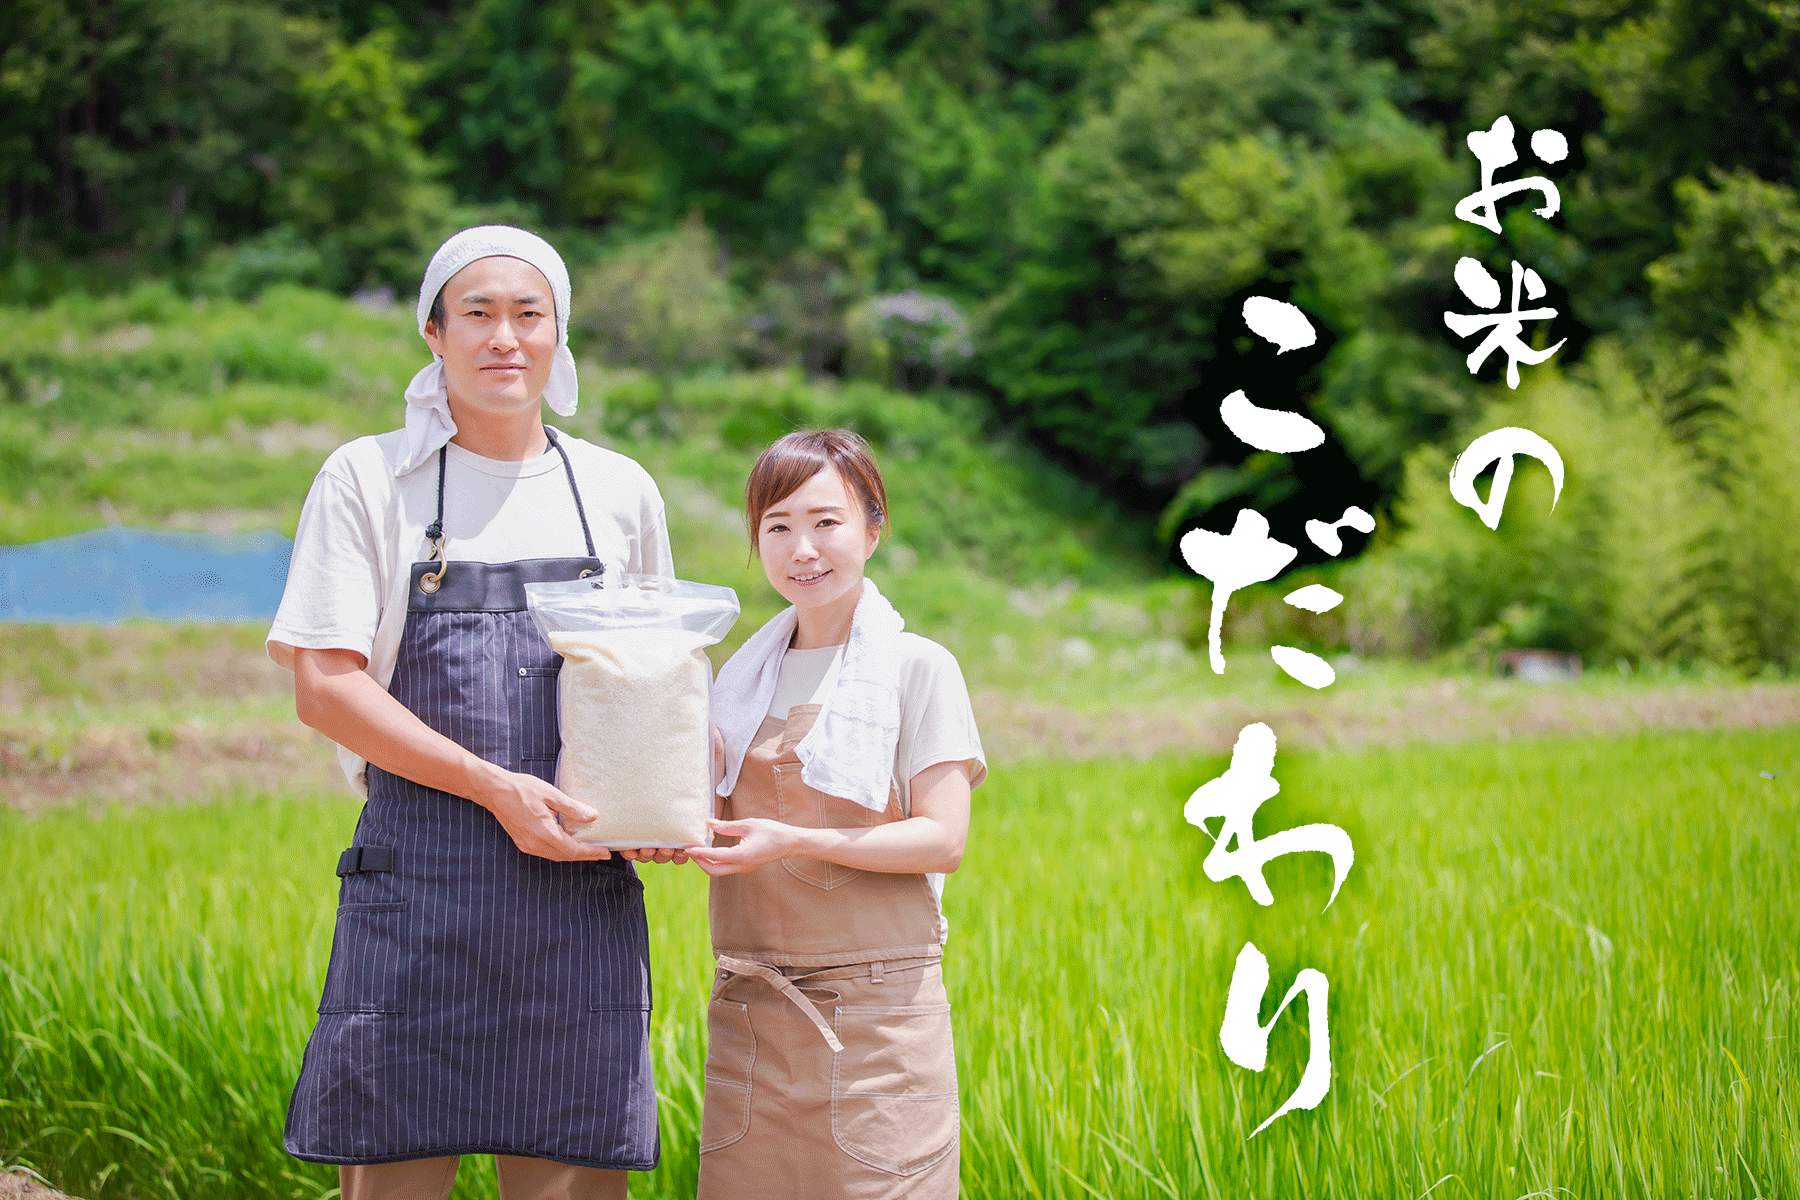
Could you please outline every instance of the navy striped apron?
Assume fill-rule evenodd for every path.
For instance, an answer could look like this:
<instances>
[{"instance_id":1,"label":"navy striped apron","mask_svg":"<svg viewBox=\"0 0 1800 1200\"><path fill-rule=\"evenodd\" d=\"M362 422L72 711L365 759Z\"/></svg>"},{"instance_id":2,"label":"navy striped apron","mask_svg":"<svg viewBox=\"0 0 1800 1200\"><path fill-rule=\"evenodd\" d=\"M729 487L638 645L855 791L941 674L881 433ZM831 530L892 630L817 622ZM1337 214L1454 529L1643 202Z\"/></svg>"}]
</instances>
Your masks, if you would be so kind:
<instances>
[{"instance_id":1,"label":"navy striped apron","mask_svg":"<svg viewBox=\"0 0 1800 1200\"><path fill-rule=\"evenodd\" d=\"M579 1166L643 1171L655 1167L660 1147L647 1031L651 997L643 888L627 860L556 862L522 853L492 814L472 802L368 766L368 795L352 847L338 864L342 880L334 940L319 1012L288 1112L284 1145L299 1159L340 1164L370 1164L474 1153L531 1156ZM551 781L559 749L557 679L561 662L526 613L523 584L603 572L576 492L589 557L445 565L441 552L444 456L440 451L436 561L412 564L408 611L390 692L429 726L495 765ZM576 488L566 453L550 435Z\"/></svg>"}]
</instances>

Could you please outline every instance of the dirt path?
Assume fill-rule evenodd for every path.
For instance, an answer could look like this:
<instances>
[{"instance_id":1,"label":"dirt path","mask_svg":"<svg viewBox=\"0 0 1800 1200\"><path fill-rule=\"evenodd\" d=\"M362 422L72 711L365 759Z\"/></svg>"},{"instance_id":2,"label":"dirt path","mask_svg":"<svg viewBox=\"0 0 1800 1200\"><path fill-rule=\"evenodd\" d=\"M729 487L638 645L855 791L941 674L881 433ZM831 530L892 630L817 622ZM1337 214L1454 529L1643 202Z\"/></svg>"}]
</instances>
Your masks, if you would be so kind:
<instances>
[{"instance_id":1,"label":"dirt path","mask_svg":"<svg viewBox=\"0 0 1800 1200\"><path fill-rule=\"evenodd\" d=\"M23 1168L10 1168L0 1171L0 1200L75 1200L41 1182L41 1178Z\"/></svg>"},{"instance_id":2,"label":"dirt path","mask_svg":"<svg viewBox=\"0 0 1800 1200\"><path fill-rule=\"evenodd\" d=\"M267 719L211 724L195 721L167 727L101 723L53 733L0 721L0 804L22 811L34 811L80 802L119 803L128 806L199 801L234 795L316 793L345 787L331 743L294 720Z\"/></svg>"},{"instance_id":3,"label":"dirt path","mask_svg":"<svg viewBox=\"0 0 1800 1200\"><path fill-rule=\"evenodd\" d=\"M1260 703L1241 698L1202 699L1180 707L1164 704L1080 710L1032 702L989 691L977 696L977 715L990 761L1030 759L1083 759L1109 755L1144 758L1170 752L1227 753L1244 724L1265 720L1286 745L1323 749L1408 743L1522 739L1558 735L1617 734L1657 728L1703 729L1754 728L1800 725L1800 684L1564 687L1504 681L1446 679L1432 684L1380 693L1347 691L1276 703Z\"/></svg>"},{"instance_id":4,"label":"dirt path","mask_svg":"<svg viewBox=\"0 0 1800 1200\"><path fill-rule=\"evenodd\" d=\"M1243 724L1269 722L1286 746L1326 749L1425 741L1507 740L1559 735L1612 734L1659 728L1710 729L1800 726L1800 684L1565 687L1496 681L1451 679L1405 689L1344 691L1263 703L1235 696L1186 703L1072 709L983 690L974 700L989 762L1228 752ZM331 744L291 718L269 717L212 724L194 720L166 728L101 723L52 734L0 716L0 804L25 812L79 803L164 804L240 795L337 793L344 788Z\"/></svg>"}]
</instances>

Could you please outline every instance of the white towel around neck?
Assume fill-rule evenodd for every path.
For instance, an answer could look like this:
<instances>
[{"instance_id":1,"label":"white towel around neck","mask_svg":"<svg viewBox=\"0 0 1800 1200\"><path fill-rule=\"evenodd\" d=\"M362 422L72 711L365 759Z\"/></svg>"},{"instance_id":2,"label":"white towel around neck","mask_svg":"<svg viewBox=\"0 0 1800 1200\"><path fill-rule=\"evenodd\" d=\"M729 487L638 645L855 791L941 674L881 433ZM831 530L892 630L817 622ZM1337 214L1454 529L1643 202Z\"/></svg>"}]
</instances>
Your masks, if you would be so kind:
<instances>
[{"instance_id":1,"label":"white towel around neck","mask_svg":"<svg viewBox=\"0 0 1800 1200\"><path fill-rule=\"evenodd\" d=\"M847 799L874 811L885 810L889 800L900 727L899 681L901 657L898 639L905 621L869 578L865 576L835 685L830 690L810 732L795 746L803 783L825 794ZM726 770L716 789L720 796L730 796L752 741L767 714L777 683L781 661L797 625L797 611L790 606L767 622L722 666L712 690L713 717L726 743Z\"/></svg>"},{"instance_id":2,"label":"white towel around neck","mask_svg":"<svg viewBox=\"0 0 1800 1200\"><path fill-rule=\"evenodd\" d=\"M576 367L567 343L571 290L567 268L557 251L536 234L510 226L494 225L468 228L452 236L436 251L424 275L417 306L418 329L422 337L435 299L448 280L469 263L488 256L516 257L541 271L551 286L558 329L557 347L543 398L558 415L571 416L577 411L578 395ZM450 411L441 357L433 355L433 361L416 374L406 389L405 441L397 472L403 476L427 461L458 432Z\"/></svg>"}]
</instances>

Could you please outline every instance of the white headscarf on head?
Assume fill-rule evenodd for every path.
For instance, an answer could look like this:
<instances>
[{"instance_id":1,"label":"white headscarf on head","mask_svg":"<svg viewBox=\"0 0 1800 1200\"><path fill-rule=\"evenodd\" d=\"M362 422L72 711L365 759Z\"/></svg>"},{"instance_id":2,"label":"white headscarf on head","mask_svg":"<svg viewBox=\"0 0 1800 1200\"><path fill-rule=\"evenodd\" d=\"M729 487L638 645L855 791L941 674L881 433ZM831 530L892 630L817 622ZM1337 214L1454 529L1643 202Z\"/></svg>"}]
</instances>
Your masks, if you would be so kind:
<instances>
[{"instance_id":1,"label":"white headscarf on head","mask_svg":"<svg viewBox=\"0 0 1800 1200\"><path fill-rule=\"evenodd\" d=\"M436 297L451 277L474 260L492 256L514 257L535 266L551 285L558 333L557 346L543 398L559 415L570 416L576 412L578 396L576 366L566 343L571 291L568 271L559 254L545 240L527 231L510 226L492 225L470 228L453 235L436 251L425 273L417 305L418 328L422 337ZM397 473L406 474L424 463L454 436L457 430L449 408L442 358L434 354L433 361L416 374L406 389L405 441Z\"/></svg>"}]
</instances>

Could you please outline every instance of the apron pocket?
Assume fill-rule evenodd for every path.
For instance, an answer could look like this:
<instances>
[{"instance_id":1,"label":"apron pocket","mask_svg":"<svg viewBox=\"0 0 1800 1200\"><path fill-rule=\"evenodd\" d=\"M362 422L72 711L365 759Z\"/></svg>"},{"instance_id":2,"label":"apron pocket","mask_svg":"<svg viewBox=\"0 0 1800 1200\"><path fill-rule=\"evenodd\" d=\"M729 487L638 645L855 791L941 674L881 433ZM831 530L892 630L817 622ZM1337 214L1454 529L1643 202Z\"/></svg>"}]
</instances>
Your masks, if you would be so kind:
<instances>
[{"instance_id":1,"label":"apron pocket","mask_svg":"<svg viewBox=\"0 0 1800 1200\"><path fill-rule=\"evenodd\" d=\"M723 1148L741 1139L748 1130L751 1114L752 1077L757 1045L750 1021L748 1005L714 997L707 1009L708 1046L704 1069L704 1090L700 1154Z\"/></svg>"},{"instance_id":2,"label":"apron pocket","mask_svg":"<svg viewBox=\"0 0 1800 1200\"><path fill-rule=\"evenodd\" d=\"M338 906L333 945L318 1013L403 1013L403 989L412 950L406 902L383 903L349 903Z\"/></svg>"},{"instance_id":3,"label":"apron pocket","mask_svg":"<svg viewBox=\"0 0 1800 1200\"><path fill-rule=\"evenodd\" d=\"M802 765L798 763L776 763L774 767L778 820L786 824L807 828L829 828L824 796L801 780ZM781 860L787 872L806 883L825 890L833 890L863 873L859 870L809 857L794 857Z\"/></svg>"},{"instance_id":4,"label":"apron pocket","mask_svg":"<svg viewBox=\"0 0 1800 1200\"><path fill-rule=\"evenodd\" d=\"M844 1048L834 1056L831 1107L832 1132L840 1149L860 1162L895 1175L912 1175L938 1162L957 1145L960 1122L950 1007L947 1003L909 1006L838 1006L834 1028Z\"/></svg>"},{"instance_id":5,"label":"apron pocket","mask_svg":"<svg viewBox=\"0 0 1800 1200\"><path fill-rule=\"evenodd\" d=\"M577 936L584 940L589 1011L647 1011L653 1007L648 946L647 917L643 900L643 885L624 860L614 857L612 866L596 863L579 864L588 872L587 887L593 889L594 901Z\"/></svg>"},{"instance_id":6,"label":"apron pocket","mask_svg":"<svg viewBox=\"0 0 1800 1200\"><path fill-rule=\"evenodd\" d=\"M521 758L527 760L548 758L554 761L559 749L559 699L558 690L559 665L540 667L519 667L517 679L519 691L519 720L513 727L519 731Z\"/></svg>"}]
</instances>

